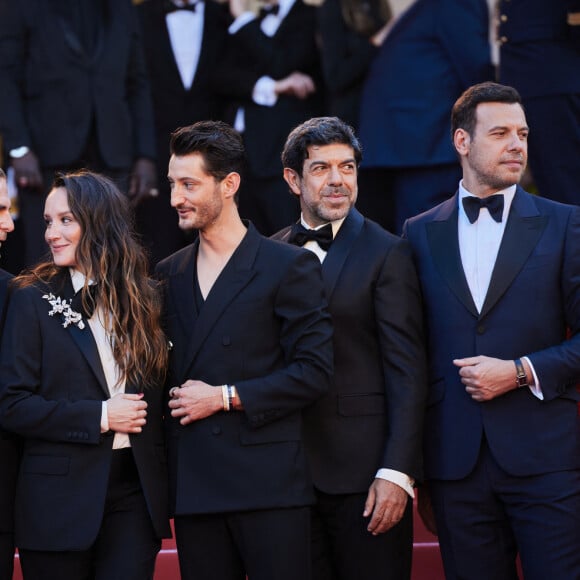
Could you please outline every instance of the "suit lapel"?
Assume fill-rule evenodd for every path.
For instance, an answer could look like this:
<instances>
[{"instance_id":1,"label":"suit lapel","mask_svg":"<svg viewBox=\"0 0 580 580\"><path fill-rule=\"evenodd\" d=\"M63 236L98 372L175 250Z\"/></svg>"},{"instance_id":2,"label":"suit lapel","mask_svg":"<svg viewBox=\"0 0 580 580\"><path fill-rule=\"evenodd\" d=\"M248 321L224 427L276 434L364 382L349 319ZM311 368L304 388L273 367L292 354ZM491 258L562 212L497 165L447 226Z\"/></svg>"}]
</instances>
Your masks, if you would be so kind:
<instances>
[{"instance_id":1,"label":"suit lapel","mask_svg":"<svg viewBox=\"0 0 580 580\"><path fill-rule=\"evenodd\" d=\"M108 399L110 395L95 340L92 333L87 320L83 318L85 325L83 329L78 328L75 324L71 324L66 329L86 360L98 381L99 385ZM64 295L69 303L71 298L74 296L74 291L68 271L66 271L64 282ZM63 290L55 289L52 291L58 294Z\"/></svg>"},{"instance_id":2,"label":"suit lapel","mask_svg":"<svg viewBox=\"0 0 580 580\"><path fill-rule=\"evenodd\" d=\"M364 224L364 217L354 208L352 208L342 224L331 247L330 248L322 264L322 272L326 295L328 300L330 300L341 271L355 241L362 229Z\"/></svg>"},{"instance_id":3,"label":"suit lapel","mask_svg":"<svg viewBox=\"0 0 580 580\"><path fill-rule=\"evenodd\" d=\"M427 239L435 266L442 277L456 296L473 315L477 317L478 313L465 276L460 254L458 238L458 193L442 204L435 220L426 224Z\"/></svg>"},{"instance_id":4,"label":"suit lapel","mask_svg":"<svg viewBox=\"0 0 580 580\"><path fill-rule=\"evenodd\" d=\"M195 323L195 328L190 341L185 361L184 376L196 357L205 340L212 330L216 323L230 304L238 295L243 288L253 279L256 274L253 266L260 243L260 236L255 228L250 224L246 235L218 277L210 291Z\"/></svg>"},{"instance_id":5,"label":"suit lapel","mask_svg":"<svg viewBox=\"0 0 580 580\"><path fill-rule=\"evenodd\" d=\"M509 287L529 257L539 240L546 226L548 219L546 215L540 215L531 195L527 194L522 188L518 187L511 206L507 224L500 247L487 294L482 308L481 317L485 316L497 302Z\"/></svg>"}]
</instances>

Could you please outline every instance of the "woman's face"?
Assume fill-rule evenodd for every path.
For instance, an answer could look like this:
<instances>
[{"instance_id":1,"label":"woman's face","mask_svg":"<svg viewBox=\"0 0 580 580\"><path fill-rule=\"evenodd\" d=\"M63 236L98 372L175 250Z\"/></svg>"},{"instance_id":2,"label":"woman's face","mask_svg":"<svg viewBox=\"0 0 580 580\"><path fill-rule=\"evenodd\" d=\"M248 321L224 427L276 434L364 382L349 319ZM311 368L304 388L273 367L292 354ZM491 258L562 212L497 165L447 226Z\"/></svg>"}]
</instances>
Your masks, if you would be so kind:
<instances>
[{"instance_id":1,"label":"woman's face","mask_svg":"<svg viewBox=\"0 0 580 580\"><path fill-rule=\"evenodd\" d=\"M57 266L77 268L76 251L82 235L81 227L70 210L68 202L66 189L62 187L52 189L46 199L44 215L46 226L45 239L51 251L54 262Z\"/></svg>"}]
</instances>

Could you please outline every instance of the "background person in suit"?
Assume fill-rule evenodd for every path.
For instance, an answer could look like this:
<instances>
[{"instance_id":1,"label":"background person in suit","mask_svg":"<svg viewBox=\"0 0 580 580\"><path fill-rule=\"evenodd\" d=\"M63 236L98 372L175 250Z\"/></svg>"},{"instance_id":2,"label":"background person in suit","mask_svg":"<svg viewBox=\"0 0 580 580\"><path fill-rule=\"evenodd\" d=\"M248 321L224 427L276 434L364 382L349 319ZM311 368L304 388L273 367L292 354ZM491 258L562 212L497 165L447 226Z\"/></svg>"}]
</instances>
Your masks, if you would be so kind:
<instances>
[{"instance_id":1,"label":"background person in suit","mask_svg":"<svg viewBox=\"0 0 580 580\"><path fill-rule=\"evenodd\" d=\"M398 235L405 219L426 210L447 198L455 189L461 173L456 154L449 139L448 115L453 103L466 88L473 84L493 78L488 31L488 8L486 0L416 0L395 22L373 61L362 92L359 128L359 134L365 153L360 178L361 187L365 193L358 206L363 213Z\"/></svg>"},{"instance_id":2,"label":"background person in suit","mask_svg":"<svg viewBox=\"0 0 580 580\"><path fill-rule=\"evenodd\" d=\"M245 153L240 135L225 123L206 121L178 130L172 135L169 171L173 206L178 211L180 227L199 230L199 240L160 263L157 269L166 289L166 326L173 345L168 382L170 398L169 443L170 482L181 577L185 580L239 580L248 575L253 580L283 580L310 579L310 506L313 498L301 436L301 410L326 392L332 370L331 322L326 308L319 261L310 253L261 237L252 225L241 221L235 202Z\"/></svg>"},{"instance_id":3,"label":"background person in suit","mask_svg":"<svg viewBox=\"0 0 580 580\"><path fill-rule=\"evenodd\" d=\"M323 101L321 89L319 53L316 38L316 7L308 5L301 0L267 0L258 17L248 9L247 0L230 0L230 12L235 19L230 27L226 56L216 69L214 79L216 90L228 100L229 106L225 119L242 133L247 157L247 164L240 192L240 215L253 223L261 234L271 235L298 217L299 209L296 200L289 194L282 176L282 168L279 155L289 131L299 123L321 112Z\"/></svg>"},{"instance_id":4,"label":"background person in suit","mask_svg":"<svg viewBox=\"0 0 580 580\"><path fill-rule=\"evenodd\" d=\"M19 456L19 446L16 437L0 429L0 571L0 577L8 580L12 578L14 559L13 511ZM14 226L10 211L10 201L7 190L6 175L0 167L0 248L9 233L13 231ZM8 283L12 276L0 268L0 334L3 325L4 311L8 293Z\"/></svg>"},{"instance_id":5,"label":"background person in suit","mask_svg":"<svg viewBox=\"0 0 580 580\"><path fill-rule=\"evenodd\" d=\"M155 121L159 196L145 198L135 212L137 223L154 263L176 251L188 243L188 233L179 228L176 213L169 204L170 191L167 176L169 158L169 139L173 130L200 120L224 118L224 100L213 91L210 81L215 66L222 58L227 36L227 28L231 20L227 4L221 4L213 0L147 0L138 7L142 31L145 57L152 94Z\"/></svg>"},{"instance_id":6,"label":"background person in suit","mask_svg":"<svg viewBox=\"0 0 580 580\"><path fill-rule=\"evenodd\" d=\"M23 439L23 449L15 503L15 537L25 580L131 579L151 579L161 537L169 536L166 467L162 422L162 382L167 360L167 345L160 326L160 300L146 275L147 259L131 233L128 202L109 179L84 171L58 177L45 203L46 236L53 258L16 278L8 307L0 355L0 424Z\"/></svg>"},{"instance_id":7,"label":"background person in suit","mask_svg":"<svg viewBox=\"0 0 580 580\"><path fill-rule=\"evenodd\" d=\"M36 263L45 253L42 216L45 198L57 170L72 170L84 167L108 174L136 201L156 188L155 155L155 140L151 99L142 52L140 33L135 11L130 0L52 0L48 2L33 0L0 0L0 110L0 132L14 169L19 198L20 218L26 246L23 267Z\"/></svg>"},{"instance_id":8,"label":"background person in suit","mask_svg":"<svg viewBox=\"0 0 580 580\"><path fill-rule=\"evenodd\" d=\"M540 0L500 0L498 4L498 37L500 49L499 79L503 83L513 86L521 94L528 121L533 129L529 143L529 159L534 182L542 196L569 204L580 204L580 87L580 0L561 0L552 2Z\"/></svg>"},{"instance_id":9,"label":"background person in suit","mask_svg":"<svg viewBox=\"0 0 580 580\"><path fill-rule=\"evenodd\" d=\"M580 374L580 209L530 195L517 185L526 167L528 127L519 95L513 88L485 82L469 89L457 100L452 113L453 142L460 157L464 175L457 194L435 208L408 221L405 232L413 249L422 288L428 334L430 386L425 428L425 467L447 579L517 579L515 560L519 550L525 579L577 578L580 570L580 423L577 385Z\"/></svg>"},{"instance_id":10,"label":"background person in suit","mask_svg":"<svg viewBox=\"0 0 580 580\"><path fill-rule=\"evenodd\" d=\"M320 259L334 330L334 379L329 393L304 411L305 444L313 477L317 502L313 509L313 577L317 580L371 580L387 573L390 579L409 579L411 570L412 538L412 503L414 480L421 475L421 438L426 388L420 292L408 244L362 216L354 207L357 196L357 169L361 159L361 147L352 129L336 117L321 117L307 121L291 131L282 154L285 178L294 194L298 196L302 211L301 222L280 232L274 237L310 248ZM306 234L327 230L333 245L306 239L304 228L311 228Z\"/></svg>"}]
</instances>

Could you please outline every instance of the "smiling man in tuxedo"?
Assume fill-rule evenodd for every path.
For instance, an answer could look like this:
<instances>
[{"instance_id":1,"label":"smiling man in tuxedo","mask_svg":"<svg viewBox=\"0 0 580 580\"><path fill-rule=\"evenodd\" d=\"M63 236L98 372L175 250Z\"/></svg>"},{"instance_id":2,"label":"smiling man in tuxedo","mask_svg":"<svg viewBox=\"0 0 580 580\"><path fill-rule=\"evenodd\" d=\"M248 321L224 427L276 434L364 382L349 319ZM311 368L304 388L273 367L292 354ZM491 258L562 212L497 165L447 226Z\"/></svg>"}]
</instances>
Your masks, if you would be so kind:
<instances>
[{"instance_id":1,"label":"smiling man in tuxedo","mask_svg":"<svg viewBox=\"0 0 580 580\"><path fill-rule=\"evenodd\" d=\"M519 551L525 579L577 578L580 572L580 424L577 385L580 375L580 208L532 196L518 185L526 166L529 131L519 93L510 87L489 82L470 87L455 103L452 114L453 143L462 163L463 178L454 197L405 223L405 233L413 249L424 299L430 376L424 451L428 494L420 493L422 512L430 527L437 528L447 579L505 580L517 578L515 554ZM436 520L430 513L429 496Z\"/></svg>"},{"instance_id":2,"label":"smiling man in tuxedo","mask_svg":"<svg viewBox=\"0 0 580 580\"><path fill-rule=\"evenodd\" d=\"M273 237L307 248L316 254L322 263L322 272L334 328L334 376L329 393L304 411L305 444L313 476L316 499L312 514L313 538L313 572L315 580L372 580L387 574L391 580L405 580L410 577L412 545L412 502L414 482L421 476L421 437L426 389L421 305L419 287L408 244L361 215L354 207L358 195L357 174L362 155L360 145L351 127L335 117L318 117L305 122L290 132L282 156L285 179L301 205L301 220Z\"/></svg>"}]
</instances>

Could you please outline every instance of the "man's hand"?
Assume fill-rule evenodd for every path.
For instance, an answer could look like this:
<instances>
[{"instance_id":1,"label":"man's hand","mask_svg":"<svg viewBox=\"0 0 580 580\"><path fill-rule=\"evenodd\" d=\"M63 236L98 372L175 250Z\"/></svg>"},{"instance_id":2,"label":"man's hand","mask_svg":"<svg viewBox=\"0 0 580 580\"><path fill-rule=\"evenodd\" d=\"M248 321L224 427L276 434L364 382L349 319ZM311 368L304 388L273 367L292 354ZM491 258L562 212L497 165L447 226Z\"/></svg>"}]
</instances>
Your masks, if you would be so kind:
<instances>
[{"instance_id":1,"label":"man's hand","mask_svg":"<svg viewBox=\"0 0 580 580\"><path fill-rule=\"evenodd\" d=\"M15 158L11 160L11 164L14 170L16 185L20 188L24 188L35 189L42 193L43 189L43 180L38 159L32 151L30 151L20 158Z\"/></svg>"},{"instance_id":2,"label":"man's hand","mask_svg":"<svg viewBox=\"0 0 580 580\"><path fill-rule=\"evenodd\" d=\"M116 395L107 401L107 412L109 427L113 432L128 433L141 433L142 427L146 424L147 404L143 399L143 394L131 394L121 393Z\"/></svg>"},{"instance_id":3,"label":"man's hand","mask_svg":"<svg viewBox=\"0 0 580 580\"><path fill-rule=\"evenodd\" d=\"M186 425L194 421L202 419L221 411L223 408L223 401L221 388L209 385L204 382L196 380L188 380L179 388L175 388L170 391L171 397L169 404L172 417L179 418L182 425Z\"/></svg>"},{"instance_id":4,"label":"man's hand","mask_svg":"<svg viewBox=\"0 0 580 580\"><path fill-rule=\"evenodd\" d=\"M302 100L306 98L311 94L315 92L316 88L313 80L309 75L299 72L294 72L286 77L275 82L275 91L277 95L282 94L295 97Z\"/></svg>"},{"instance_id":5,"label":"man's hand","mask_svg":"<svg viewBox=\"0 0 580 580\"><path fill-rule=\"evenodd\" d=\"M363 518L371 516L367 529L372 535L376 535L386 532L400 521L404 513L409 497L406 491L394 483L377 477L370 486L363 514Z\"/></svg>"},{"instance_id":6,"label":"man's hand","mask_svg":"<svg viewBox=\"0 0 580 580\"><path fill-rule=\"evenodd\" d=\"M157 176L155 163L149 159L141 158L135 161L130 179L128 194L132 205L135 206L146 197L156 197L159 193L157 186Z\"/></svg>"},{"instance_id":7,"label":"man's hand","mask_svg":"<svg viewBox=\"0 0 580 580\"><path fill-rule=\"evenodd\" d=\"M484 356L478 356L461 359L457 359L452 362L459 368L459 374L461 378L461 382L466 386L466 391L475 401L482 402L487 401L500 396L516 388L516 371L513 359L508 361Z\"/></svg>"}]
</instances>

